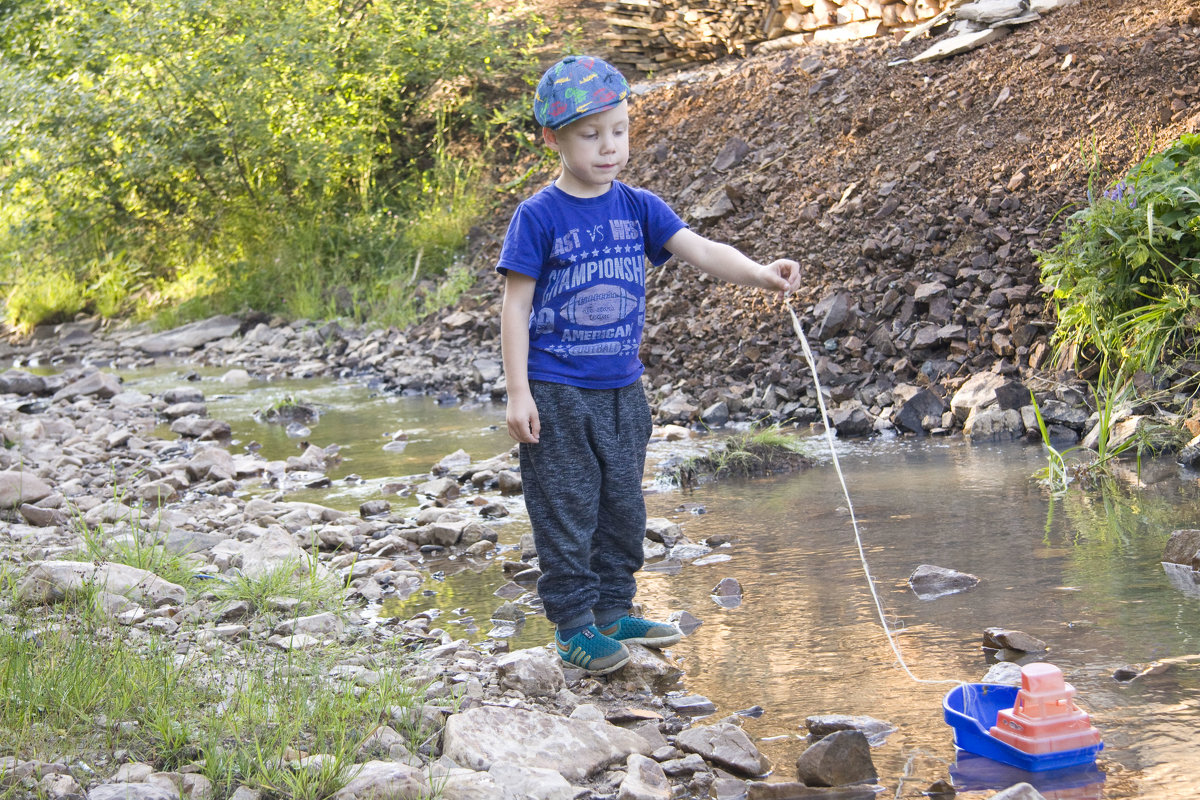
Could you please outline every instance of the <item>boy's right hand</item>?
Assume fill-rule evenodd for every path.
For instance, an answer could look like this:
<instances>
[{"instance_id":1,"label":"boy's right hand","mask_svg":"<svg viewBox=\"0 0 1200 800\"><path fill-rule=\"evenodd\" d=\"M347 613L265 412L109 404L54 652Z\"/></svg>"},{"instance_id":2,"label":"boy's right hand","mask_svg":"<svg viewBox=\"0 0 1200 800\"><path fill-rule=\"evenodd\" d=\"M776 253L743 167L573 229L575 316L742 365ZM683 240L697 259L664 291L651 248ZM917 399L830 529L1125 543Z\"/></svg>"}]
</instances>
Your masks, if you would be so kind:
<instances>
[{"instance_id":1,"label":"boy's right hand","mask_svg":"<svg viewBox=\"0 0 1200 800\"><path fill-rule=\"evenodd\" d=\"M508 432L511 438L520 443L538 444L540 432L540 421L536 405L530 393L510 392L507 407L506 419Z\"/></svg>"}]
</instances>

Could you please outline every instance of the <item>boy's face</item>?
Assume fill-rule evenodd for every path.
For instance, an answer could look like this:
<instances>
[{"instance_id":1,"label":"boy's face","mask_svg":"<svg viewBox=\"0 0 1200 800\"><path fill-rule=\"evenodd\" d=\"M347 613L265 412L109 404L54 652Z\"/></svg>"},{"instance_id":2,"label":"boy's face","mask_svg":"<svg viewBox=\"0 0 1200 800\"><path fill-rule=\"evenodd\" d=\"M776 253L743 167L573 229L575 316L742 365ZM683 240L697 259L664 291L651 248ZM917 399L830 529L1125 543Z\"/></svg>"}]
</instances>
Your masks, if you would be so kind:
<instances>
[{"instance_id":1,"label":"boy's face","mask_svg":"<svg viewBox=\"0 0 1200 800\"><path fill-rule=\"evenodd\" d=\"M613 181L628 162L629 154L628 134L629 130L628 103L624 101L618 105L584 117L557 130L543 128L543 134L548 147L559 153L563 171L555 184L569 194L582 197L598 196L608 191Z\"/></svg>"}]
</instances>

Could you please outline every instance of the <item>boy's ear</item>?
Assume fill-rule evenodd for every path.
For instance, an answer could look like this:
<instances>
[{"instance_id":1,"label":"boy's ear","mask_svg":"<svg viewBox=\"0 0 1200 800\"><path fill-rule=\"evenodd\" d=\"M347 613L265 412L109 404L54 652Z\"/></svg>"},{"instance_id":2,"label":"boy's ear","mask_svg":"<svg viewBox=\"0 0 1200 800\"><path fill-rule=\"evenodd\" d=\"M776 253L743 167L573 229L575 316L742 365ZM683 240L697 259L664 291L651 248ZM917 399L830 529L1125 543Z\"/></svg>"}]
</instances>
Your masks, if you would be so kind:
<instances>
[{"instance_id":1,"label":"boy's ear","mask_svg":"<svg viewBox=\"0 0 1200 800\"><path fill-rule=\"evenodd\" d=\"M557 131L548 127L542 127L542 135L547 146L556 151L558 150Z\"/></svg>"}]
</instances>

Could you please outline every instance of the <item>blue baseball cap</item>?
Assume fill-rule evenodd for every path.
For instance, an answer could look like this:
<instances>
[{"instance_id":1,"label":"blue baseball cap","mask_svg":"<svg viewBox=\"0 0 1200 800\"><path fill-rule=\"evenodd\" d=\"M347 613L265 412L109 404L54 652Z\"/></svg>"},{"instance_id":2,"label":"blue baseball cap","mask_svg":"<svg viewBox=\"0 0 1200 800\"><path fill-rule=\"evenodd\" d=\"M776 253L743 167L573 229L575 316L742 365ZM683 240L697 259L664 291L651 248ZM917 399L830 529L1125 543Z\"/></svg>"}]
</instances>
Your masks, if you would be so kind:
<instances>
[{"instance_id":1,"label":"blue baseball cap","mask_svg":"<svg viewBox=\"0 0 1200 800\"><path fill-rule=\"evenodd\" d=\"M548 69L539 81L534 98L534 117L541 126L558 129L585 116L616 106L628 97L630 89L625 77L612 65L600 58L589 56L567 56Z\"/></svg>"}]
</instances>

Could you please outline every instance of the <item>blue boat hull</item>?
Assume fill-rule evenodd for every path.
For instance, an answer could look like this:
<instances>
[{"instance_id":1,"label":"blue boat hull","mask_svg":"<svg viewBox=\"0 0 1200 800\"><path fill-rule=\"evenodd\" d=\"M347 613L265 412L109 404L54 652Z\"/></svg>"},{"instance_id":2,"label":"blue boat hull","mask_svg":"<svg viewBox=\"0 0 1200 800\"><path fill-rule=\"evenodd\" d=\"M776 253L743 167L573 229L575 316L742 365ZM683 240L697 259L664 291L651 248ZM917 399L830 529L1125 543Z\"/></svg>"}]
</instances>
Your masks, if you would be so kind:
<instances>
[{"instance_id":1,"label":"blue boat hull","mask_svg":"<svg viewBox=\"0 0 1200 800\"><path fill-rule=\"evenodd\" d=\"M1083 748L1042 754L1027 753L991 736L988 731L995 722L999 711L1013 708L1019 687L994 684L964 684L949 691L943 701L944 718L954 731L954 740L957 748L1032 772L1040 772L1067 768L1093 763L1097 754L1103 747L1103 743Z\"/></svg>"}]
</instances>

